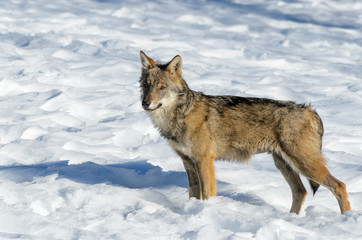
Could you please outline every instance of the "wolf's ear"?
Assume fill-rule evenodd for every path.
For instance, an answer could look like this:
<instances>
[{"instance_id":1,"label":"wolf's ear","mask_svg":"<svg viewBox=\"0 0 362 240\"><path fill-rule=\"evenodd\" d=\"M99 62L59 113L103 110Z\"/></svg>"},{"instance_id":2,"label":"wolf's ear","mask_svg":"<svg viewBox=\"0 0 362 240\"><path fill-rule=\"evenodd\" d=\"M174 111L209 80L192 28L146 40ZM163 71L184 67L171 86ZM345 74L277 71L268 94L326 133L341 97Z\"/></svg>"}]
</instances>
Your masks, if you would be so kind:
<instances>
[{"instance_id":1,"label":"wolf's ear","mask_svg":"<svg viewBox=\"0 0 362 240\"><path fill-rule=\"evenodd\" d=\"M182 58L178 55L176 56L171 60L167 66L166 70L171 73L175 73L180 76L181 76L182 70L181 72L182 66Z\"/></svg>"},{"instance_id":2,"label":"wolf's ear","mask_svg":"<svg viewBox=\"0 0 362 240\"><path fill-rule=\"evenodd\" d=\"M140 51L140 58L143 69L149 69L153 67L155 63L153 60L154 59L149 58L143 51Z\"/></svg>"}]
</instances>

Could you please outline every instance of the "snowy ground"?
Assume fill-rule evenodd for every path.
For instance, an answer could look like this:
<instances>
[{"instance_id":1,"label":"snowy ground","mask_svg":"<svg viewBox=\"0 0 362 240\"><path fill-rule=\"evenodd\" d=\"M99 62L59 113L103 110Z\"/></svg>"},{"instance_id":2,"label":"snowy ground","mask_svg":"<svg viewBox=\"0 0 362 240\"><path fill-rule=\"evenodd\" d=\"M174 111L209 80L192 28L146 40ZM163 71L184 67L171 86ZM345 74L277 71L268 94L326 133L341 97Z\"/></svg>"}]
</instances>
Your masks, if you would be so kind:
<instances>
[{"instance_id":1,"label":"snowy ground","mask_svg":"<svg viewBox=\"0 0 362 240\"><path fill-rule=\"evenodd\" d=\"M0 4L0 239L264 239L362 239L362 3L355 1L306 0L302 1L232 0L219 1L73 0L52 1L44 0L6 0ZM249 166L220 161L216 163L219 196L203 201L188 198L186 177L181 161L158 134L140 105L138 80L140 73L139 50L144 50L150 57L166 62L179 53L183 58L183 75L191 88L211 94L224 94L272 98L312 103L325 122L324 153L329 162L329 169L338 178L346 183L352 210L345 215L340 215L336 200L329 191L322 187L314 197L309 193L300 215L290 214L291 194L288 186L268 155L257 155Z\"/></svg>"}]
</instances>

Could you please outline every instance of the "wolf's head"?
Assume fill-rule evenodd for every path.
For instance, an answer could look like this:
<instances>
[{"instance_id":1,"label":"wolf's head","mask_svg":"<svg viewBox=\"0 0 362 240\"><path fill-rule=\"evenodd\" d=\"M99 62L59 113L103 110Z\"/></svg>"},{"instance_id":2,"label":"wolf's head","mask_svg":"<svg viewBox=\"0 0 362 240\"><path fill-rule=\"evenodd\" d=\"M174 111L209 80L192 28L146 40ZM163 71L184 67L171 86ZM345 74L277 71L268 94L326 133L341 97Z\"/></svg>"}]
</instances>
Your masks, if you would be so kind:
<instances>
[{"instance_id":1,"label":"wolf's head","mask_svg":"<svg viewBox=\"0 0 362 240\"><path fill-rule=\"evenodd\" d=\"M161 64L156 62L141 51L140 56L142 67L142 74L140 80L141 93L142 105L145 110L151 112L168 108L177 107L178 103L184 96L188 88L181 76L182 60L179 55L175 56L168 64Z\"/></svg>"}]
</instances>

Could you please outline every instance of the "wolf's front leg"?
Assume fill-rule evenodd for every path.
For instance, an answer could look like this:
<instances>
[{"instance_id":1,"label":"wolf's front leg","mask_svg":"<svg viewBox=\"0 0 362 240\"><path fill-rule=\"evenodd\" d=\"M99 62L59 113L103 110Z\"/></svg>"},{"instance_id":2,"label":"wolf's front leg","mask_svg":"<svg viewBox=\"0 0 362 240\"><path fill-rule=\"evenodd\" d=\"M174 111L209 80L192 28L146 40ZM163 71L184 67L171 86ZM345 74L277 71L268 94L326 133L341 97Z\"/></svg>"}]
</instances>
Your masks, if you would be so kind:
<instances>
[{"instance_id":1,"label":"wolf's front leg","mask_svg":"<svg viewBox=\"0 0 362 240\"><path fill-rule=\"evenodd\" d=\"M194 197L198 199L203 199L199 174L198 174L196 166L192 161L185 161L184 159L183 163L187 174L189 187L188 186L189 194L189 198Z\"/></svg>"},{"instance_id":2,"label":"wolf's front leg","mask_svg":"<svg viewBox=\"0 0 362 240\"><path fill-rule=\"evenodd\" d=\"M214 161L215 157L213 153L209 155L205 156L198 161L196 161L196 172L197 170L199 176L202 195L202 199L207 199L211 196L216 196L216 184L214 166Z\"/></svg>"},{"instance_id":3,"label":"wolf's front leg","mask_svg":"<svg viewBox=\"0 0 362 240\"><path fill-rule=\"evenodd\" d=\"M195 164L190 158L183 154L179 152L177 152L180 157L182 158L183 162L187 175L188 179L188 183L189 187L188 186L189 194L189 198L194 197L198 199L202 199L201 185L199 175Z\"/></svg>"}]
</instances>

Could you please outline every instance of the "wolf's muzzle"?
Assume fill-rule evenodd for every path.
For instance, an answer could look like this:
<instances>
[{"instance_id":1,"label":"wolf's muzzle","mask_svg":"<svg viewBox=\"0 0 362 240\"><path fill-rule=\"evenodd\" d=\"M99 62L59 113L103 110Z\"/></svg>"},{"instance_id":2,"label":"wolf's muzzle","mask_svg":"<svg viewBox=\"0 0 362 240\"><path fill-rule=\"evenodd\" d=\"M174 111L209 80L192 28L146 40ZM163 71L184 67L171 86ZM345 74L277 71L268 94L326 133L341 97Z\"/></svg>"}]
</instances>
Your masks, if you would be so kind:
<instances>
[{"instance_id":1,"label":"wolf's muzzle","mask_svg":"<svg viewBox=\"0 0 362 240\"><path fill-rule=\"evenodd\" d=\"M146 110L148 110L150 105L151 105L151 102L149 101L143 100L142 103L142 107Z\"/></svg>"}]
</instances>

